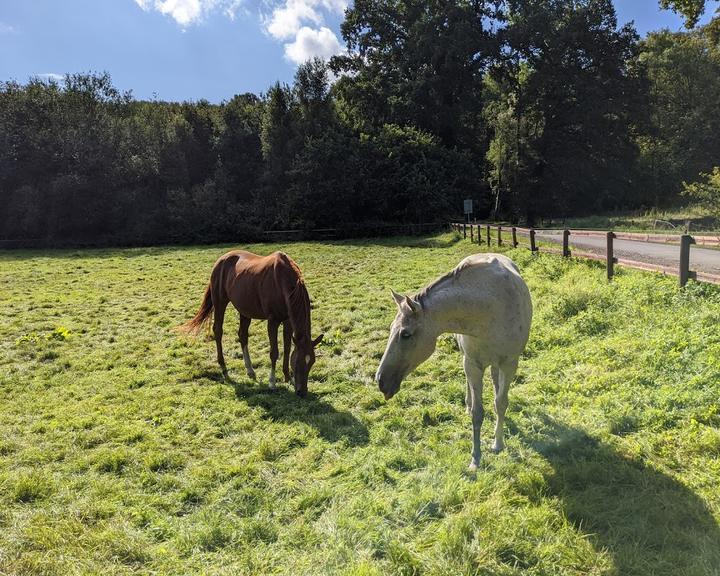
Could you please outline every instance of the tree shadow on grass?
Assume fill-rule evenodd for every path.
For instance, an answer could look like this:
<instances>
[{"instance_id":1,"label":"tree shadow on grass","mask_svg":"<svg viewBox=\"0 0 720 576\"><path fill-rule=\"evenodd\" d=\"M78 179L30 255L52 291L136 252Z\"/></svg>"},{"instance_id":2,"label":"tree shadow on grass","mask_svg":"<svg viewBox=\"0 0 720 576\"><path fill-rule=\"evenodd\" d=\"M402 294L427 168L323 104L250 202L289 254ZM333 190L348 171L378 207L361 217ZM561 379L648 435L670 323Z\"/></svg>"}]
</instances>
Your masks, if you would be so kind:
<instances>
[{"instance_id":1,"label":"tree shadow on grass","mask_svg":"<svg viewBox=\"0 0 720 576\"><path fill-rule=\"evenodd\" d=\"M315 428L323 439L333 443L343 441L353 447L366 445L369 441L369 433L367 427L350 412L336 410L334 406L322 399L323 395L309 391L305 398L300 398L290 389L280 384L274 391L262 385L244 385L228 377L226 382L233 386L236 397L251 406L262 408L266 419L278 422L303 422Z\"/></svg>"},{"instance_id":2,"label":"tree shadow on grass","mask_svg":"<svg viewBox=\"0 0 720 576\"><path fill-rule=\"evenodd\" d=\"M372 237L352 239L334 240L330 240L323 243L328 245L341 246L345 245L350 246L368 246L395 248L450 248L460 241L463 237L456 235L451 235L446 232L439 232L425 234L418 236L402 236Z\"/></svg>"},{"instance_id":3,"label":"tree shadow on grass","mask_svg":"<svg viewBox=\"0 0 720 576\"><path fill-rule=\"evenodd\" d=\"M553 473L546 478L550 493L562 502L567 518L582 532L587 534L596 547L612 554L618 575L720 575L720 528L704 500L673 478L654 469L639 459L629 458L580 429L568 427L548 419L539 436L522 440L546 459L553 468Z\"/></svg>"}]
</instances>

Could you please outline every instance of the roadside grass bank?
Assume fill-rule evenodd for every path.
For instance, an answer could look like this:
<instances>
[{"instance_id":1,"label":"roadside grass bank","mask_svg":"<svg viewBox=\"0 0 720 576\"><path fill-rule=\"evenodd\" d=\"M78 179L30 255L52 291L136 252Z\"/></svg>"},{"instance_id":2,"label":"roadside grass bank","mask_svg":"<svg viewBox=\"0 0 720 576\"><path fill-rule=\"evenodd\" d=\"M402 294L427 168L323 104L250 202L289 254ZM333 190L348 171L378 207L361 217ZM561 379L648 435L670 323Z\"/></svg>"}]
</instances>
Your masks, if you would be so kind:
<instances>
[{"instance_id":1,"label":"roadside grass bank","mask_svg":"<svg viewBox=\"0 0 720 576\"><path fill-rule=\"evenodd\" d=\"M689 232L696 235L720 233L720 219L703 208L698 206L688 206L683 208L667 209L655 209L613 213L583 217L573 217L562 220L555 220L548 226L582 229L609 230L617 231L671 233L683 234L689 223Z\"/></svg>"}]
</instances>

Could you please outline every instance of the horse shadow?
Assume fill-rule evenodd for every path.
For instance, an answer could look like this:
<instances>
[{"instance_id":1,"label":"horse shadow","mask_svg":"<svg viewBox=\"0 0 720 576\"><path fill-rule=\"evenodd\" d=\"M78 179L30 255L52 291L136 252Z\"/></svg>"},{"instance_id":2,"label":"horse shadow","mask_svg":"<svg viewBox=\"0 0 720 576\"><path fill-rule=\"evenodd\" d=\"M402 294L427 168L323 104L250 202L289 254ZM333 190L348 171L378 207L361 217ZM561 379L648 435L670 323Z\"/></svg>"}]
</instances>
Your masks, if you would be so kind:
<instances>
[{"instance_id":1,"label":"horse shadow","mask_svg":"<svg viewBox=\"0 0 720 576\"><path fill-rule=\"evenodd\" d=\"M542 431L531 438L524 438L518 430L522 442L546 459L553 471L544 477L549 494L561 502L566 517L578 531L586 534L596 549L608 552L612 557L618 574L687 575L720 575L720 527L707 503L688 487L637 458L630 457L579 429L563 425L546 417Z\"/></svg>"},{"instance_id":2,"label":"horse shadow","mask_svg":"<svg viewBox=\"0 0 720 576\"><path fill-rule=\"evenodd\" d=\"M337 410L333 405L322 399L326 394L309 391L306 397L301 399L292 390L281 384L274 390L256 384L247 386L229 377L223 381L232 386L237 399L246 402L249 406L261 408L264 412L262 418L276 422L303 422L313 427L323 439L331 443L344 442L351 447L357 447L367 445L369 441L368 427L348 411Z\"/></svg>"}]
</instances>

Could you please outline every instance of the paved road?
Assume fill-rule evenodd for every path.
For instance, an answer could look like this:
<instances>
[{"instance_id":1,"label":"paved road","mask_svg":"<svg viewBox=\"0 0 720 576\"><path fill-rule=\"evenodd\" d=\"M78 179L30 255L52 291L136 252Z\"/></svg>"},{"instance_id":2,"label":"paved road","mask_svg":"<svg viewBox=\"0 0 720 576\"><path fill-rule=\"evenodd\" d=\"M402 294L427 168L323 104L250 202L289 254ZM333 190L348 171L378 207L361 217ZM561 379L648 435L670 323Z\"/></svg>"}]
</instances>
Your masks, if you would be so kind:
<instances>
[{"instance_id":1,"label":"paved road","mask_svg":"<svg viewBox=\"0 0 720 576\"><path fill-rule=\"evenodd\" d=\"M616 257L649 263L675 267L679 266L680 247L677 245L614 239L614 252ZM711 249L692 246L690 253L690 269L715 274L720 274L720 250ZM570 235L571 250L574 245L578 249L604 254L606 250L606 239L602 237L576 236ZM562 243L562 236L560 232L556 233L538 232L537 237L541 239Z\"/></svg>"}]
</instances>

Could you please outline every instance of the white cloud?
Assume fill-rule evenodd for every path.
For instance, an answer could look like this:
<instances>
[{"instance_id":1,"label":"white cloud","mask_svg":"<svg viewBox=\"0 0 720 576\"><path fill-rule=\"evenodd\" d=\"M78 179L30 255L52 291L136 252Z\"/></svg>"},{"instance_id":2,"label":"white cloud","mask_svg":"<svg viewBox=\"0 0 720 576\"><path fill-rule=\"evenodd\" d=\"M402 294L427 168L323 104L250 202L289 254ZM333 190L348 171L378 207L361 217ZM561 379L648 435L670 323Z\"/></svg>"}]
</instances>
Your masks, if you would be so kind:
<instances>
[{"instance_id":1,"label":"white cloud","mask_svg":"<svg viewBox=\"0 0 720 576\"><path fill-rule=\"evenodd\" d=\"M263 19L266 32L277 40L287 41L284 46L286 58L298 64L316 56L326 59L343 51L341 44L336 35L325 24L324 12L342 14L347 7L347 0L285 0L284 4L275 8L270 16Z\"/></svg>"},{"instance_id":2,"label":"white cloud","mask_svg":"<svg viewBox=\"0 0 720 576\"><path fill-rule=\"evenodd\" d=\"M266 29L269 34L276 39L283 40L294 37L300 30L303 22L310 21L316 24L322 23L322 17L315 7L316 3L311 0L287 0L285 5L274 10L271 18L266 20Z\"/></svg>"},{"instance_id":3,"label":"white cloud","mask_svg":"<svg viewBox=\"0 0 720 576\"><path fill-rule=\"evenodd\" d=\"M269 12L260 17L265 32L276 40L284 42L284 51L287 59L298 64L316 56L325 59L343 52L343 48L336 34L326 26L325 17L330 14L342 15L350 0L278 0L263 0ZM134 0L137 5L145 11L156 11L172 18L183 28L202 21L210 12L220 10L233 21L240 10L247 15L247 10L244 6L245 0Z\"/></svg>"},{"instance_id":4,"label":"white cloud","mask_svg":"<svg viewBox=\"0 0 720 576\"><path fill-rule=\"evenodd\" d=\"M324 59L328 59L332 56L341 53L343 49L336 35L328 28L323 26L319 29L314 29L307 27L303 27L298 30L295 39L292 43L285 44L285 56L296 64L300 64L312 58L317 57Z\"/></svg>"},{"instance_id":5,"label":"white cloud","mask_svg":"<svg viewBox=\"0 0 720 576\"><path fill-rule=\"evenodd\" d=\"M222 9L227 16L233 19L243 0L134 0L143 10L147 11L154 10L171 17L183 28L201 21L207 14L216 9Z\"/></svg>"},{"instance_id":6,"label":"white cloud","mask_svg":"<svg viewBox=\"0 0 720 576\"><path fill-rule=\"evenodd\" d=\"M0 35L10 35L17 34L17 30L12 26L11 25L0 22Z\"/></svg>"},{"instance_id":7,"label":"white cloud","mask_svg":"<svg viewBox=\"0 0 720 576\"><path fill-rule=\"evenodd\" d=\"M63 74L53 73L42 73L35 76L44 80L48 80L58 82L63 82L65 77Z\"/></svg>"},{"instance_id":8,"label":"white cloud","mask_svg":"<svg viewBox=\"0 0 720 576\"><path fill-rule=\"evenodd\" d=\"M224 10L225 15L229 18L234 21L237 13L243 1L244 0L233 0L228 2ZM249 14L246 8L243 12L247 15Z\"/></svg>"}]
</instances>

